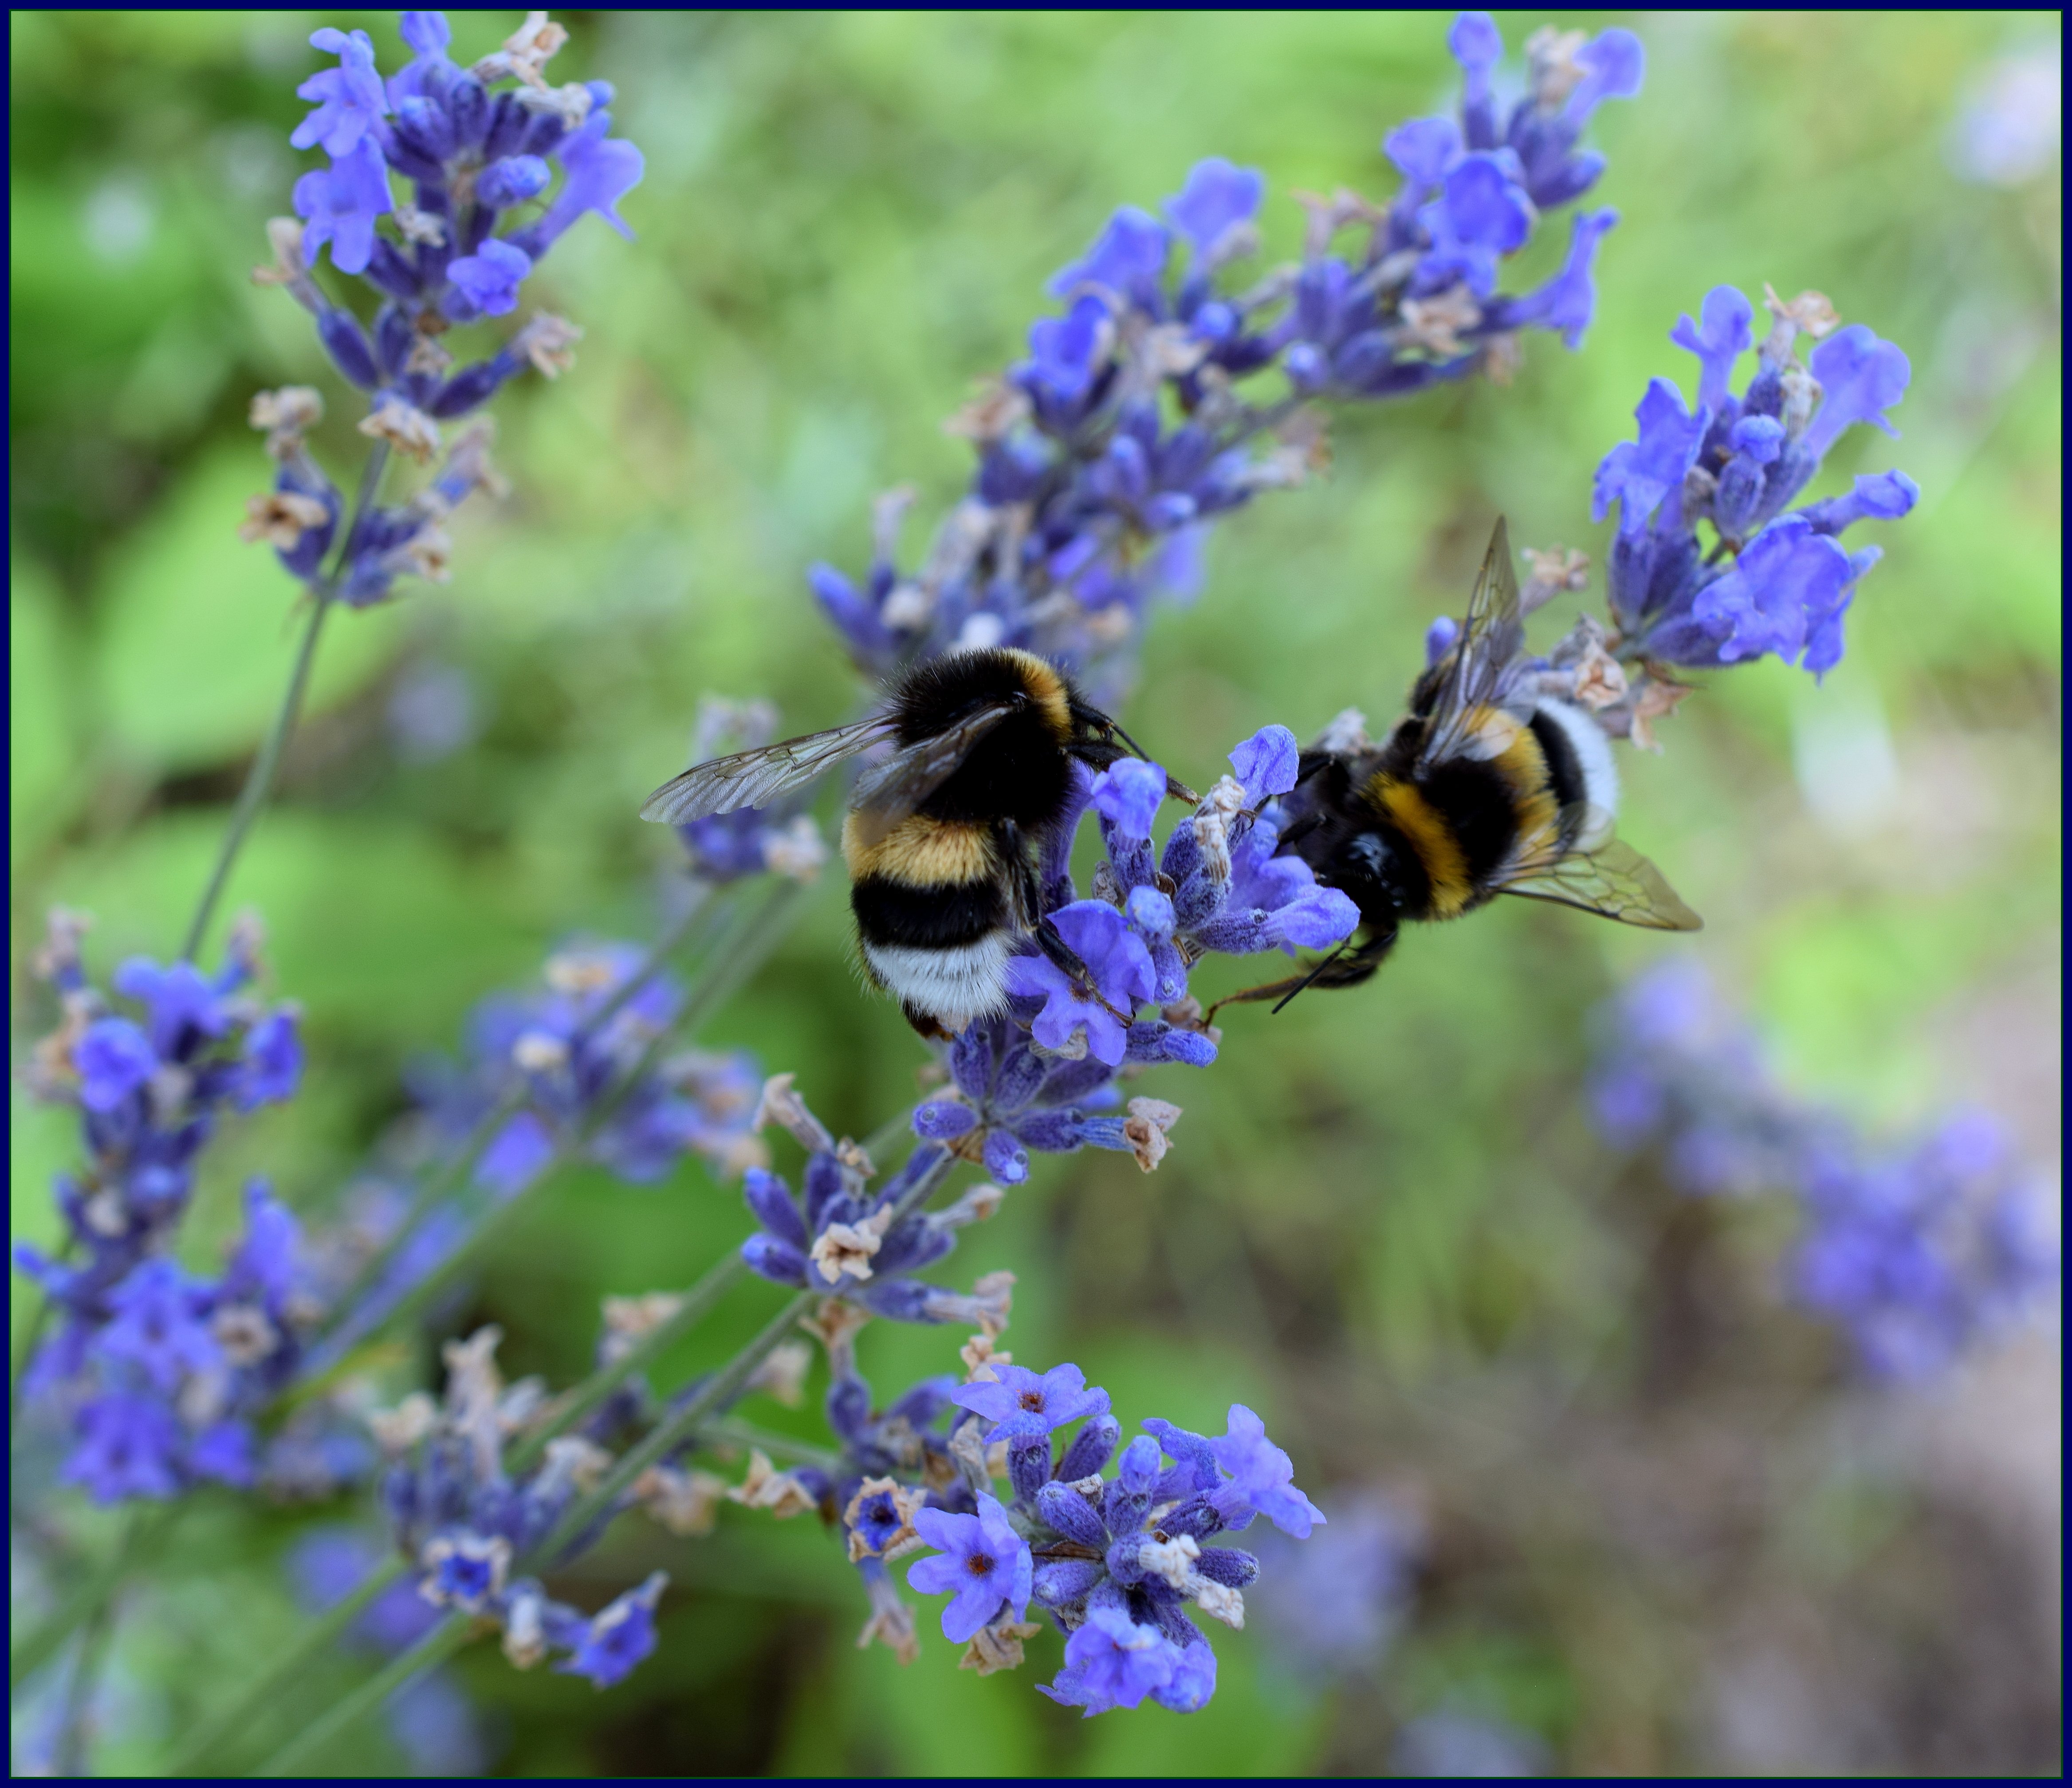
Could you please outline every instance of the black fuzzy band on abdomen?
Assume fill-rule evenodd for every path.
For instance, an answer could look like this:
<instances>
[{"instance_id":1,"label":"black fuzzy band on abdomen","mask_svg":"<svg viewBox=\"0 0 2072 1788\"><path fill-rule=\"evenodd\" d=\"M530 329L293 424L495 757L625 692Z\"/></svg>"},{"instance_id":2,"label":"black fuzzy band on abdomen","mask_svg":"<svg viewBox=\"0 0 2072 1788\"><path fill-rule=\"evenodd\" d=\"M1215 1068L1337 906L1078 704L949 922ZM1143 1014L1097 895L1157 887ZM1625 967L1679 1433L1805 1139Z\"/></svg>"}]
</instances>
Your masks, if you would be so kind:
<instances>
[{"instance_id":1,"label":"black fuzzy band on abdomen","mask_svg":"<svg viewBox=\"0 0 2072 1788\"><path fill-rule=\"evenodd\" d=\"M1457 759L1433 767L1419 783L1428 803L1444 818L1462 854L1470 880L1478 891L1515 843L1519 833L1516 799L1507 781L1493 763L1475 759Z\"/></svg>"},{"instance_id":2,"label":"black fuzzy band on abdomen","mask_svg":"<svg viewBox=\"0 0 2072 1788\"><path fill-rule=\"evenodd\" d=\"M1529 723L1531 733L1539 744L1546 764L1549 785L1558 806L1564 809L1587 800L1587 785L1581 760L1566 731L1557 721L1542 712L1535 712Z\"/></svg>"},{"instance_id":3,"label":"black fuzzy band on abdomen","mask_svg":"<svg viewBox=\"0 0 2072 1788\"><path fill-rule=\"evenodd\" d=\"M852 884L852 905L861 937L869 944L942 949L971 943L1005 925L1007 917L1001 889L994 879L922 888L870 875Z\"/></svg>"}]
</instances>

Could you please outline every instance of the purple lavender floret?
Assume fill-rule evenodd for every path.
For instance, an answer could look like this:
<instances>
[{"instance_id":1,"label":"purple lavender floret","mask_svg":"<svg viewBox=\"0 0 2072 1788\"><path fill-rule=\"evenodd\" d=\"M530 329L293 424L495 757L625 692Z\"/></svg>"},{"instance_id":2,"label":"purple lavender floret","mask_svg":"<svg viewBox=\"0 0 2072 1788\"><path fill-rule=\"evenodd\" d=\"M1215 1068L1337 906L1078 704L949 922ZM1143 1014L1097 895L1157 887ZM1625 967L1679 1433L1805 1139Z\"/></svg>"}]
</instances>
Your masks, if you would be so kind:
<instances>
[{"instance_id":1,"label":"purple lavender floret","mask_svg":"<svg viewBox=\"0 0 2072 1788\"><path fill-rule=\"evenodd\" d=\"M1685 315L1670 336L1700 360L1696 407L1691 408L1670 381L1655 379L1637 410L1638 439L1614 447L1597 468L1593 501L1597 519L1619 508L1607 578L1621 655L1666 665L1713 669L1770 654L1822 675L1841 659L1844 620L1859 580L1881 554L1876 546L1851 552L1839 536L1861 520L1897 520L1914 506L1918 488L1897 470L1857 478L1850 492L1788 509L1847 429L1860 422L1896 435L1885 413L1903 397L1910 376L1906 355L1859 323L1839 329L1827 300L1811 292L1788 303L1769 296L1774 322L1758 348L1751 329L1753 307L1737 288L1720 286L1707 295L1696 320ZM1758 346L1757 369L1738 395L1731 388L1737 361ZM1794 354L1801 332L1817 340L1805 365Z\"/></svg>"},{"instance_id":2,"label":"purple lavender floret","mask_svg":"<svg viewBox=\"0 0 2072 1788\"><path fill-rule=\"evenodd\" d=\"M942 1210L898 1210L914 1188L939 1168L948 1151L937 1142L923 1139L874 1195L868 1185L876 1170L853 1142L837 1143L800 1106L804 1119L790 1127L811 1144L803 1176L803 1201L775 1174L755 1166L744 1174L744 1197L760 1227L741 1246L742 1259L759 1276L829 1297L841 1297L890 1320L931 1323L980 1320L988 1304L985 1294L961 1294L914 1277L953 1251L961 1228L993 1213L1001 1199L997 1188L976 1187Z\"/></svg>"},{"instance_id":3,"label":"purple lavender floret","mask_svg":"<svg viewBox=\"0 0 2072 1788\"><path fill-rule=\"evenodd\" d=\"M591 1415L582 1432L552 1439L533 1462L517 1470L504 1457L506 1440L539 1411L546 1398L538 1379L506 1385L494 1358L500 1333L492 1326L445 1347L447 1384L438 1402L421 1393L368 1419L386 1456L377 1496L393 1545L413 1566L405 1588L428 1614L457 1609L501 1626L506 1658L527 1669L557 1653L556 1671L585 1676L600 1689L617 1684L656 1647L655 1615L667 1578L657 1572L590 1617L549 1597L536 1579L512 1576L513 1565L541 1547L576 1500L586 1473L599 1469L610 1457L593 1436L610 1434L619 1412L609 1403ZM369 1638L386 1646L407 1642L414 1619L393 1596L371 1606ZM348 1561L342 1547L298 1560L306 1579L342 1577ZM610 1304L601 1356L609 1361L614 1335ZM645 1382L635 1381L627 1395L645 1405ZM594 1535L582 1535L571 1545L581 1551ZM337 1599L326 1581L325 1600Z\"/></svg>"},{"instance_id":4,"label":"purple lavender floret","mask_svg":"<svg viewBox=\"0 0 2072 1788\"><path fill-rule=\"evenodd\" d=\"M1032 1559L1027 1542L1009 1526L1001 1506L991 1496L981 1496L975 1514L953 1514L926 1507L916 1512L912 1522L920 1538L939 1553L916 1562L907 1572L910 1586L926 1596L948 1592L952 1598L943 1611L942 1628L945 1638L960 1644L1007 1613L1018 1621L1025 1617L1031 1592Z\"/></svg>"}]
</instances>

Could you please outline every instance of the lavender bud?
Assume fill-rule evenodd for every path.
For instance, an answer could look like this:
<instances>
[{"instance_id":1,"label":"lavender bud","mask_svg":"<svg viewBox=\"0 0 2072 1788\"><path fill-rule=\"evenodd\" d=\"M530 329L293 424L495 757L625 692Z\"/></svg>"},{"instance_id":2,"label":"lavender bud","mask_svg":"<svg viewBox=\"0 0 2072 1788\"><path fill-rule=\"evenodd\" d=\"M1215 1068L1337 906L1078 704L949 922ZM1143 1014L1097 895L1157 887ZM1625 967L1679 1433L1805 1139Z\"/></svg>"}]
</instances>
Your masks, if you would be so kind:
<instances>
[{"instance_id":1,"label":"lavender bud","mask_svg":"<svg viewBox=\"0 0 2072 1788\"><path fill-rule=\"evenodd\" d=\"M1083 1423L1065 1452L1059 1467L1059 1477L1065 1482L1075 1482L1102 1472L1112 1456L1119 1442L1120 1423L1110 1414L1092 1415Z\"/></svg>"},{"instance_id":2,"label":"lavender bud","mask_svg":"<svg viewBox=\"0 0 2072 1788\"><path fill-rule=\"evenodd\" d=\"M1032 1505L1044 1485L1051 1481L1052 1450L1047 1434L1031 1436L1018 1436L1010 1440L1008 1454L1009 1476L1018 1502Z\"/></svg>"},{"instance_id":3,"label":"lavender bud","mask_svg":"<svg viewBox=\"0 0 2072 1788\"><path fill-rule=\"evenodd\" d=\"M327 308L317 319L319 337L340 372L349 381L364 389L373 390L380 382L372 348L360 323L348 311Z\"/></svg>"},{"instance_id":4,"label":"lavender bud","mask_svg":"<svg viewBox=\"0 0 2072 1788\"><path fill-rule=\"evenodd\" d=\"M1099 1514L1080 1493L1059 1482L1049 1482L1040 1487L1035 1499L1038 1513L1051 1528L1064 1538L1090 1547L1105 1547L1108 1536Z\"/></svg>"}]
</instances>

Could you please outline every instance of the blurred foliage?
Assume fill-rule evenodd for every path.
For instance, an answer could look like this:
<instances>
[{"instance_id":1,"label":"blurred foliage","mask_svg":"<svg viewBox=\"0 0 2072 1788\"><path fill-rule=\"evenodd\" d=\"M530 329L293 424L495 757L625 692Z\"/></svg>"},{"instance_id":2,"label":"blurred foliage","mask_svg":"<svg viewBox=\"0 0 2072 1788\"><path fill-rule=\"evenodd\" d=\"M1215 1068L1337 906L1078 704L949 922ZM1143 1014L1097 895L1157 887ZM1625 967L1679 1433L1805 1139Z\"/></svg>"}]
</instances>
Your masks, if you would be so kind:
<instances>
[{"instance_id":1,"label":"blurred foliage","mask_svg":"<svg viewBox=\"0 0 2072 1788\"><path fill-rule=\"evenodd\" d=\"M555 256L537 299L586 330L574 375L499 402L504 504L463 516L453 583L334 624L316 698L232 903L261 907L281 990L307 1003L309 1091L219 1151L192 1240L212 1249L262 1169L319 1212L395 1110L399 1068L573 930L638 936L653 924L668 836L633 818L641 796L680 763L697 698L767 694L802 731L845 718L857 698L804 569L824 556L853 570L868 553L867 505L909 481L909 551L966 476L938 420L1014 355L1045 278L1114 206L1173 192L1200 156L1263 167L1267 255L1293 253L1295 188L1387 193L1375 144L1452 90L1441 15L1368 14L567 14L561 76L603 76L648 159L628 245L594 225ZM1223 1687L1211 1710L1080 1723L1030 1687L956 1671L938 1635L907 1671L851 1649L861 1600L836 1547L739 1518L709 1542L625 1535L565 1588L593 1605L656 1563L676 1574L660 1652L602 1698L487 1655L460 1666L517 1773L1373 1770L1394 1723L1464 1696L1541 1733L1578 1770L1702 1767L1709 1539L1662 1540L1622 1513L1651 1473L1692 1500L1774 1468L1742 1577L1825 1582L1844 1599L1875 1579L1867 1629L1918 1660L1963 1648L1906 1597L1942 1569L1924 1515L1842 1514L1763 1411L1833 1399L1843 1363L1820 1332L1778 1307L1776 1213L1680 1208L1589 1139L1578 1102L1585 1014L1666 945L1575 914L1521 903L1407 940L1375 985L1233 1016L1207 1077L1160 1069L1145 1087L1188 1108L1156 1178L1113 1156L1048 1161L956 1258L958 1277L1005 1265L1022 1275L1010 1345L1027 1362L1072 1358L1141 1416L1215 1426L1241 1397L1264 1411L1307 1485L1384 1484L1423 1502L1435 1532L1423 1613L1374 1691L1319 1700L1272 1689L1256 1672L1256 1634L1219 1638ZM1653 373L1690 385L1675 315L1717 282L1827 294L1914 357L1900 443L1852 439L1825 481L1902 465L1923 488L1851 616L1851 656L1823 689L1772 662L1714 679L1665 729L1660 758L1629 758L1623 830L1708 917L1698 948L1743 993L1804 1089L1903 1129L1961 1088L1945 1031L1975 989L2053 981L2058 908L2059 203L2056 171L2012 190L1967 186L1943 148L1977 69L2055 23L2033 14L1666 14L1632 20L1651 57L1647 90L1599 116L1622 220L1601 260L1600 309L1584 352L1537 340L1510 388L1449 391L1345 418L1323 482L1268 498L1217 538L1204 595L1155 622L1127 722L1156 755L1199 783L1231 742L1271 719L1307 732L1349 702L1380 724L1431 616L1458 608L1494 514L1518 540L1601 550L1589 475ZM362 443L302 319L282 293L249 285L299 163L286 142L317 22L371 30L385 62L400 54L391 14L13 14L11 832L16 962L52 901L92 908L97 960L164 953L191 900L286 669L294 596L262 550L240 546L240 497L265 478L250 393L288 380L339 400L317 442L336 472ZM598 1298L679 1284L744 1227L736 1197L691 1164L667 1185L563 1179L503 1238L441 1332L493 1318L512 1371L580 1372ZM301 1517L212 1503L185 1517L179 1546L117 1648L134 1708L101 1766L147 1770L175 1732L297 1617L276 1568ZM861 1135L911 1097L921 1053L894 1013L859 995L838 874L755 985L707 1029L790 1070L831 1123ZM1909 1734L1860 1753L1868 1766L2041 1766L2026 1716L1955 1722L1989 1757ZM408 678L458 669L479 727L448 755L413 752L390 706ZM68 1127L17 1103L13 1222L18 1236L49 1232L48 1175L67 1158ZM875 1326L861 1357L882 1390L950 1365L953 1337ZM763 1320L770 1295L746 1287L687 1350L686 1370ZM456 14L457 55L482 54L508 28L502 14ZM395 1766L372 1730L339 1748L340 1772Z\"/></svg>"}]
</instances>

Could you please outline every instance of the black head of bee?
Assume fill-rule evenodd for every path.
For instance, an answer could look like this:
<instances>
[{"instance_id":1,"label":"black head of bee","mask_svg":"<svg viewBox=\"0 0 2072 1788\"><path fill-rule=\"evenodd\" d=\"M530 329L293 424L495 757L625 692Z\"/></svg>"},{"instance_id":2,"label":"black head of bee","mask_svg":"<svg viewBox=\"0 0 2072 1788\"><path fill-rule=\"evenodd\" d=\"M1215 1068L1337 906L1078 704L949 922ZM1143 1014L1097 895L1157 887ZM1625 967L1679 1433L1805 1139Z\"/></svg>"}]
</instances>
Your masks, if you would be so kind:
<instances>
[{"instance_id":1,"label":"black head of bee","mask_svg":"<svg viewBox=\"0 0 2072 1788\"><path fill-rule=\"evenodd\" d=\"M1344 838L1330 864L1331 881L1357 904L1366 922L1372 924L1385 917L1392 919L1412 911L1417 904L1422 875L1412 855L1379 830L1361 830Z\"/></svg>"}]
</instances>

